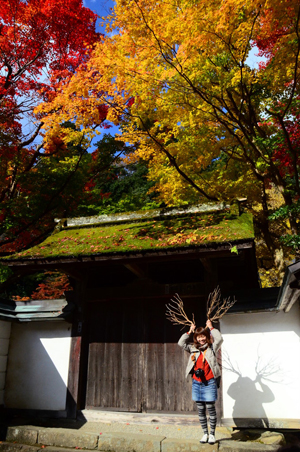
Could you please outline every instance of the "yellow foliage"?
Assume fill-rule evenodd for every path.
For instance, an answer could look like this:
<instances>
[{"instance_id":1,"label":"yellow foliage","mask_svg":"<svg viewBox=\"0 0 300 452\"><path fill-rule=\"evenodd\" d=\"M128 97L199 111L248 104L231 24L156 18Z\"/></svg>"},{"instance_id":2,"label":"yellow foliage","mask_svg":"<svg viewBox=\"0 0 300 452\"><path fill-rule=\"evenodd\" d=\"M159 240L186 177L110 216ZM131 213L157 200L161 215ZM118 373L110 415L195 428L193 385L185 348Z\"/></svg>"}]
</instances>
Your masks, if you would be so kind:
<instances>
[{"instance_id":1,"label":"yellow foliage","mask_svg":"<svg viewBox=\"0 0 300 452\"><path fill-rule=\"evenodd\" d=\"M204 199L229 201L238 197L247 197L249 204L257 205L257 213L263 209L266 217L266 203L271 207L286 201L286 186L272 160L271 140L274 134L274 125L265 121L273 102L285 95L287 85L300 73L297 65L299 24L299 2L275 0L178 0L174 2L163 2L151 0L116 0L114 10L107 20L107 32L111 35L99 42L86 66L79 71L67 85L61 87L60 93L53 101L39 106L36 112L43 117L45 131L51 138L63 121L72 120L92 137L99 117L97 108L104 103L108 106L108 119L116 124L122 121L122 140L135 145L137 150L129 159L142 159L149 163L149 179L157 182L153 190L158 191L161 199L170 205ZM274 29L290 31L278 35L271 64L263 68L251 67L247 59L256 39L271 39ZM74 140L79 131L75 131L64 138ZM267 195L265 189L271 184L273 188Z\"/></svg>"}]
</instances>

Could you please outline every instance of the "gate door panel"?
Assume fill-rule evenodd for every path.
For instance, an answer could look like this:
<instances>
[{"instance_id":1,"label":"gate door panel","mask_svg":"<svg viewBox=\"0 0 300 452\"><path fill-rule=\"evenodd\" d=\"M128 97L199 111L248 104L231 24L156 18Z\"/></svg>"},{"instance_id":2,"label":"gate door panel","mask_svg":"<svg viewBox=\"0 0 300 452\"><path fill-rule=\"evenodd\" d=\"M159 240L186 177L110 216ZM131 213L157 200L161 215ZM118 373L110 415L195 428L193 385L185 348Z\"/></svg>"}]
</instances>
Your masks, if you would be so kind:
<instances>
[{"instance_id":1,"label":"gate door panel","mask_svg":"<svg viewBox=\"0 0 300 452\"><path fill-rule=\"evenodd\" d=\"M120 409L126 411L139 411L138 391L140 348L138 326L141 322L141 309L132 302L128 305L120 302L107 303L90 303L89 308L90 319L89 324L89 355L87 389L87 396L86 403L87 407L99 407Z\"/></svg>"},{"instance_id":2,"label":"gate door panel","mask_svg":"<svg viewBox=\"0 0 300 452\"><path fill-rule=\"evenodd\" d=\"M89 315L89 356L87 386L86 408L104 408L127 411L151 411L184 412L194 411L195 407L191 399L191 381L187 381L184 376L188 355L179 348L177 342L182 332L178 326L173 325L165 318L166 300L161 299L149 300L142 300L114 302L97 302L89 303L88 309ZM189 311L196 312L200 301L188 300L185 304Z\"/></svg>"}]
</instances>

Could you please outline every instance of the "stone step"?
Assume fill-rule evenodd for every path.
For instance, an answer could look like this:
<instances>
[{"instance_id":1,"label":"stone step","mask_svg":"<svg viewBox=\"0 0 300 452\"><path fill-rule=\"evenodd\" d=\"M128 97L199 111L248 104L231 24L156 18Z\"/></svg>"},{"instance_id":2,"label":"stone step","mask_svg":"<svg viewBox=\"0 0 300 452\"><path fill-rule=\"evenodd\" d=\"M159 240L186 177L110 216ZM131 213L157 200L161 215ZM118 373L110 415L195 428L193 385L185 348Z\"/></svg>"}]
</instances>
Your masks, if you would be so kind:
<instances>
[{"instance_id":1,"label":"stone step","mask_svg":"<svg viewBox=\"0 0 300 452\"><path fill-rule=\"evenodd\" d=\"M46 452L44 451L51 452L67 452L74 451L74 449L64 448L52 446L46 446L36 445L38 446L27 445L9 442L0 442L0 451L3 452ZM95 450L91 451L92 450L82 449L76 449L76 452L95 452Z\"/></svg>"},{"instance_id":2,"label":"stone step","mask_svg":"<svg viewBox=\"0 0 300 452\"><path fill-rule=\"evenodd\" d=\"M108 452L225 452L276 452L278 449L278 444L268 445L253 441L236 441L227 439L217 442L213 445L205 444L201 444L197 441L193 439L175 438L167 438L163 436L156 435L118 432L107 432L100 434L76 431L76 430L64 428L49 428L33 426L12 426L8 428L5 442L0 443L0 451L7 452L91 452L99 451Z\"/></svg>"}]
</instances>

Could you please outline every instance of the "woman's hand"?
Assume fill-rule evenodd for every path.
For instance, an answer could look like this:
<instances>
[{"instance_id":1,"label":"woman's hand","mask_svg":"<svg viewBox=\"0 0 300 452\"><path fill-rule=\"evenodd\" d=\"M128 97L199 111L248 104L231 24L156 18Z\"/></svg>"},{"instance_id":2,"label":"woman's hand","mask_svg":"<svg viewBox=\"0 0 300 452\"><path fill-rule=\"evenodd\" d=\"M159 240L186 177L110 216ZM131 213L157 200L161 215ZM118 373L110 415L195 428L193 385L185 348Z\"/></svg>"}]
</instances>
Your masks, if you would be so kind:
<instances>
[{"instance_id":1,"label":"woman's hand","mask_svg":"<svg viewBox=\"0 0 300 452\"><path fill-rule=\"evenodd\" d=\"M189 334L195 333L194 332L196 328L196 325L195 324L191 324L190 329L188 333Z\"/></svg>"},{"instance_id":2,"label":"woman's hand","mask_svg":"<svg viewBox=\"0 0 300 452\"><path fill-rule=\"evenodd\" d=\"M210 329L213 329L213 326L211 320L208 319L206 322L206 326Z\"/></svg>"}]
</instances>

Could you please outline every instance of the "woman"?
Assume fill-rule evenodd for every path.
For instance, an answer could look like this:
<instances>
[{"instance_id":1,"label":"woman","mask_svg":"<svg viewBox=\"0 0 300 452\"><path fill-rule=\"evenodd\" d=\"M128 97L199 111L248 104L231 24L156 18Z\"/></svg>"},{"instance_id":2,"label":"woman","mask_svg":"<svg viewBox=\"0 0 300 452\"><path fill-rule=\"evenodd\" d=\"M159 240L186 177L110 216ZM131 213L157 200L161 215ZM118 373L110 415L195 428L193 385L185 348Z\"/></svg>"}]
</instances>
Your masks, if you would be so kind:
<instances>
[{"instance_id":1,"label":"woman","mask_svg":"<svg viewBox=\"0 0 300 452\"><path fill-rule=\"evenodd\" d=\"M220 368L217 361L216 355L223 341L222 337L219 331L214 328L211 321L207 319L206 328L200 327L196 329L196 325L192 324L188 333L183 334L178 342L179 346L191 354L186 369L186 378L190 373L193 379L192 384L192 398L196 403L198 410L200 423L204 433L200 441L202 443L215 444L215 431L217 420L215 405L217 398L217 384L216 380L221 374ZM210 420L210 434L208 434L208 429L206 413L206 407L208 411ZM194 332L192 344L190 335Z\"/></svg>"}]
</instances>

